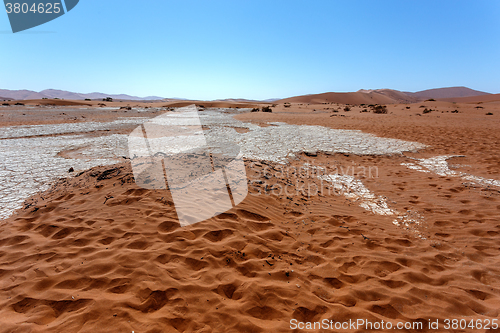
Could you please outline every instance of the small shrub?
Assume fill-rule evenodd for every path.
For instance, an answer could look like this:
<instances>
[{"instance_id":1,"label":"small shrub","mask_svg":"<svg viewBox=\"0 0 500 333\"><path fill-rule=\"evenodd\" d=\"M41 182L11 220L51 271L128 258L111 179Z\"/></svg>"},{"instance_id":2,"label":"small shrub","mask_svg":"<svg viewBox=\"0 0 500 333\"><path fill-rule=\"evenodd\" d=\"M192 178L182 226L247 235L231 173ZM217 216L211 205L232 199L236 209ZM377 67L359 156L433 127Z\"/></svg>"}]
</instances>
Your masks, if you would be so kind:
<instances>
[{"instance_id":1,"label":"small shrub","mask_svg":"<svg viewBox=\"0 0 500 333\"><path fill-rule=\"evenodd\" d=\"M409 110L411 108L409 106L405 106L407 107L405 108Z\"/></svg>"},{"instance_id":2,"label":"small shrub","mask_svg":"<svg viewBox=\"0 0 500 333\"><path fill-rule=\"evenodd\" d=\"M346 112L351 111L351 108L350 107L346 105L344 108L345 113Z\"/></svg>"},{"instance_id":3,"label":"small shrub","mask_svg":"<svg viewBox=\"0 0 500 333\"><path fill-rule=\"evenodd\" d=\"M85 101L91 101L91 99L87 98L86 97Z\"/></svg>"},{"instance_id":4,"label":"small shrub","mask_svg":"<svg viewBox=\"0 0 500 333\"><path fill-rule=\"evenodd\" d=\"M291 104L286 104L285 102L284 107L287 108L291 107Z\"/></svg>"},{"instance_id":5,"label":"small shrub","mask_svg":"<svg viewBox=\"0 0 500 333\"><path fill-rule=\"evenodd\" d=\"M261 110L258 108L254 108L250 111L253 112L258 112Z\"/></svg>"},{"instance_id":6,"label":"small shrub","mask_svg":"<svg viewBox=\"0 0 500 333\"><path fill-rule=\"evenodd\" d=\"M361 113L370 112L365 108L364 109L359 112Z\"/></svg>"},{"instance_id":7,"label":"small shrub","mask_svg":"<svg viewBox=\"0 0 500 333\"><path fill-rule=\"evenodd\" d=\"M431 98L429 99L427 99L426 102L429 101L437 101L435 99Z\"/></svg>"},{"instance_id":8,"label":"small shrub","mask_svg":"<svg viewBox=\"0 0 500 333\"><path fill-rule=\"evenodd\" d=\"M425 108L423 111L423 114L426 114L431 112L432 111L434 110Z\"/></svg>"},{"instance_id":9,"label":"small shrub","mask_svg":"<svg viewBox=\"0 0 500 333\"><path fill-rule=\"evenodd\" d=\"M492 112L488 112L488 113L485 114L487 115L493 115L493 113Z\"/></svg>"},{"instance_id":10,"label":"small shrub","mask_svg":"<svg viewBox=\"0 0 500 333\"><path fill-rule=\"evenodd\" d=\"M271 107L267 106L266 106L262 108L262 112L272 112L272 111Z\"/></svg>"},{"instance_id":11,"label":"small shrub","mask_svg":"<svg viewBox=\"0 0 500 333\"><path fill-rule=\"evenodd\" d=\"M425 105L421 105L421 106L418 107L420 108L425 108L426 106Z\"/></svg>"},{"instance_id":12,"label":"small shrub","mask_svg":"<svg viewBox=\"0 0 500 333\"><path fill-rule=\"evenodd\" d=\"M481 106L477 106L474 108L479 109L483 109L483 107Z\"/></svg>"},{"instance_id":13,"label":"small shrub","mask_svg":"<svg viewBox=\"0 0 500 333\"><path fill-rule=\"evenodd\" d=\"M451 111L451 113L459 113L459 111L457 110L453 110L455 111Z\"/></svg>"},{"instance_id":14,"label":"small shrub","mask_svg":"<svg viewBox=\"0 0 500 333\"><path fill-rule=\"evenodd\" d=\"M387 107L384 105L376 105L372 108L372 112L376 114L387 114Z\"/></svg>"},{"instance_id":15,"label":"small shrub","mask_svg":"<svg viewBox=\"0 0 500 333\"><path fill-rule=\"evenodd\" d=\"M24 106L25 104L19 102L14 104L17 106Z\"/></svg>"},{"instance_id":16,"label":"small shrub","mask_svg":"<svg viewBox=\"0 0 500 333\"><path fill-rule=\"evenodd\" d=\"M10 104L6 103L1 104L4 106L10 106Z\"/></svg>"},{"instance_id":17,"label":"small shrub","mask_svg":"<svg viewBox=\"0 0 500 333\"><path fill-rule=\"evenodd\" d=\"M103 101L107 102L111 102L114 100L110 97L107 97L103 99Z\"/></svg>"}]
</instances>

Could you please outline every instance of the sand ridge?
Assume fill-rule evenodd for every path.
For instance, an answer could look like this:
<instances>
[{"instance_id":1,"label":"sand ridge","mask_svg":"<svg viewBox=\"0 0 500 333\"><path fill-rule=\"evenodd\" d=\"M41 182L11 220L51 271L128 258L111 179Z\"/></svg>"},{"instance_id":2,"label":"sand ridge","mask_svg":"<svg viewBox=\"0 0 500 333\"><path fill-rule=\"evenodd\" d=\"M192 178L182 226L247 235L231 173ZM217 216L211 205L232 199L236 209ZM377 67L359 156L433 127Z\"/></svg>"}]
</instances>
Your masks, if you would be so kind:
<instances>
[{"instance_id":1,"label":"sand ridge","mask_svg":"<svg viewBox=\"0 0 500 333\"><path fill-rule=\"evenodd\" d=\"M143 190L134 184L129 164L98 167L67 180L63 180L52 189L28 202L23 211L8 223L3 223L0 234L2 269L2 285L2 331L8 332L23 326L26 330L83 332L102 331L102 326L119 331L204 331L249 332L288 331L288 321L294 318L305 322L329 318L337 320L356 319L403 321L424 321L455 316L482 318L498 316L500 273L497 260L500 249L495 240L500 231L493 220L499 209L483 210L479 218L472 208L469 212L444 211L440 203L431 204L439 190L430 198L408 198L414 205L423 206L428 224L421 227L428 240L417 239L410 229L395 226L389 217L374 215L355 205L349 205L342 196L318 196L312 201L303 196L269 195L251 195L237 208L204 222L180 229L171 199L165 192ZM457 183L457 198L472 197L477 189L465 189ZM398 159L378 157L377 165L397 165ZM451 185L447 180L435 179L437 187ZM490 193L489 199L498 203L500 194ZM346 163L346 157L333 156L337 163ZM375 179L366 185L380 193L373 184L381 179ZM415 172L411 177L426 178L426 174ZM391 196L400 206L406 200ZM259 173L258 166L252 165L250 172Z\"/></svg>"}]
</instances>

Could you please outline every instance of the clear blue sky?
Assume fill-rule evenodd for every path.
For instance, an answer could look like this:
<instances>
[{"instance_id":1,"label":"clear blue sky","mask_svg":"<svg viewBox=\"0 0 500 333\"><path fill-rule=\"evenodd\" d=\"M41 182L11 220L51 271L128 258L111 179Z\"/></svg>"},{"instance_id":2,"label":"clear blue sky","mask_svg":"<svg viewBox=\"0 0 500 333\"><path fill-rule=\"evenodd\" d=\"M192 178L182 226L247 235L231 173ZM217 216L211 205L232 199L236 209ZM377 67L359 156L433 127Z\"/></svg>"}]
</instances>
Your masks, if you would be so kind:
<instances>
[{"instance_id":1,"label":"clear blue sky","mask_svg":"<svg viewBox=\"0 0 500 333\"><path fill-rule=\"evenodd\" d=\"M332 91L355 91L359 89L391 88L406 91L416 91L431 88L461 85L493 93L500 93L500 1L405 1L344 1L212 0L193 1L143 0L80 0L79 4L69 13L51 22L24 32L12 34L6 13L0 14L0 88L39 90L50 88L82 92L124 93L141 96L152 95L203 99L238 98L263 99Z\"/></svg>"}]
</instances>

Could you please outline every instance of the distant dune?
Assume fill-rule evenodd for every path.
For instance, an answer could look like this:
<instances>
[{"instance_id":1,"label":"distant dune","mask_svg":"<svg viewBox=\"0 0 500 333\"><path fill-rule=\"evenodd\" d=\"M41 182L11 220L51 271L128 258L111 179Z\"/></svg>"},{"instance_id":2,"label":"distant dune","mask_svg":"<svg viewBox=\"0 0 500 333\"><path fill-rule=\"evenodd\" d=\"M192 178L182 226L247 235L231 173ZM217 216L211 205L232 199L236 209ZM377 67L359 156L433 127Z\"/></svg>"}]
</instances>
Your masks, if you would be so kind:
<instances>
[{"instance_id":1,"label":"distant dune","mask_svg":"<svg viewBox=\"0 0 500 333\"><path fill-rule=\"evenodd\" d=\"M404 92L392 89L360 90L356 92L331 92L291 97L283 99L270 99L258 101L241 98L218 99L210 102L215 103L219 102L232 104L237 103L299 103L314 104L329 103L352 104L385 104L412 103L432 98L435 99L447 99L454 102L456 98L486 96L492 95L491 94L475 90L465 87L448 87L444 88L432 89L415 92ZM182 102L187 100L180 98L166 98L155 96L140 97L123 94L108 94L96 92L85 94L53 89L48 89L38 92L27 90L12 90L0 89L0 96L5 96L1 99L26 100L36 100L46 98L51 99L80 100L90 99L93 100L101 100L105 98L110 97L116 101L146 101L179 102L183 105L188 105Z\"/></svg>"},{"instance_id":2,"label":"distant dune","mask_svg":"<svg viewBox=\"0 0 500 333\"><path fill-rule=\"evenodd\" d=\"M108 94L96 92L92 93L84 94L80 93L76 93L60 90L48 89L40 92L41 93L48 96L52 98L60 98L77 100L92 99L101 99L109 97L120 100L160 100L164 99L163 97L153 96L143 97L145 98L123 94Z\"/></svg>"},{"instance_id":3,"label":"distant dune","mask_svg":"<svg viewBox=\"0 0 500 333\"><path fill-rule=\"evenodd\" d=\"M445 88L442 88L425 90L413 93L406 92L406 94L422 99L432 98L435 99L456 98L465 97L479 96L484 95L489 95L489 93L479 91L475 90L465 87L449 87Z\"/></svg>"},{"instance_id":4,"label":"distant dune","mask_svg":"<svg viewBox=\"0 0 500 333\"><path fill-rule=\"evenodd\" d=\"M356 92L340 93L331 92L327 93L299 96L278 100L277 103L305 103L314 104L329 103L352 104L385 104L408 103L412 103L431 98L436 99L448 99L448 101L455 101L457 98L481 96L483 98L492 94L463 87L450 87L448 88L442 88L426 90L413 93L411 92L405 92L389 89L365 90L360 90Z\"/></svg>"},{"instance_id":5,"label":"distant dune","mask_svg":"<svg viewBox=\"0 0 500 333\"><path fill-rule=\"evenodd\" d=\"M154 96L140 97L123 94L109 94L96 92L87 94L78 93L61 90L48 89L38 92L27 90L14 90L0 89L0 96L6 96L10 99L25 100L29 100L47 98L69 99L74 100L97 99L102 99L108 97L119 100L163 100L163 97Z\"/></svg>"},{"instance_id":6,"label":"distant dune","mask_svg":"<svg viewBox=\"0 0 500 333\"><path fill-rule=\"evenodd\" d=\"M500 94L486 94L488 95L474 96L458 98L449 98L441 99L441 100L449 102L464 103L472 103L489 102L500 101Z\"/></svg>"},{"instance_id":7,"label":"distant dune","mask_svg":"<svg viewBox=\"0 0 500 333\"><path fill-rule=\"evenodd\" d=\"M417 97L411 96L403 92L397 90L387 89L379 89L374 91L388 97L392 99L397 103L412 103L420 101Z\"/></svg>"},{"instance_id":8,"label":"distant dune","mask_svg":"<svg viewBox=\"0 0 500 333\"><path fill-rule=\"evenodd\" d=\"M276 103L296 103L313 104L330 103L353 104L392 104L398 102L394 99L379 92L372 91L368 92L359 92L337 93L333 92L318 94L293 97L276 101Z\"/></svg>"},{"instance_id":9,"label":"distant dune","mask_svg":"<svg viewBox=\"0 0 500 333\"><path fill-rule=\"evenodd\" d=\"M150 96L142 98L140 97L123 94L109 94L96 92L85 94L53 89L47 89L39 92L52 98L80 100L89 99L101 99L105 98L110 97L114 99L129 100L161 100L165 98L161 97L155 96Z\"/></svg>"},{"instance_id":10,"label":"distant dune","mask_svg":"<svg viewBox=\"0 0 500 333\"><path fill-rule=\"evenodd\" d=\"M0 96L4 96L8 99L16 99L20 100L31 99L39 99L45 98L49 97L45 95L34 91L26 90L14 90L0 89Z\"/></svg>"}]
</instances>

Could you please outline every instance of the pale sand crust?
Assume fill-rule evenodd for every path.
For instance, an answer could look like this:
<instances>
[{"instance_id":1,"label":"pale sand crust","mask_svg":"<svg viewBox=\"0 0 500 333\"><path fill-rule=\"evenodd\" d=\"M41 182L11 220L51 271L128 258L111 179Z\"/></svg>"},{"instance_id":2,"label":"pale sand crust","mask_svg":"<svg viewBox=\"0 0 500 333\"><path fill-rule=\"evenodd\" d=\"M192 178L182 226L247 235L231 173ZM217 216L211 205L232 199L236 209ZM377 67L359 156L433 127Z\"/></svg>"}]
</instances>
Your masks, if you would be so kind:
<instances>
[{"instance_id":1,"label":"pale sand crust","mask_svg":"<svg viewBox=\"0 0 500 333\"><path fill-rule=\"evenodd\" d=\"M374 214L346 195L254 195L264 191L264 184L250 186L250 195L236 208L212 219L182 228L178 224L174 207L168 192L143 190L134 184L129 163L95 168L76 177L61 181L52 189L29 200L25 209L0 224L0 332L110 332L290 332L289 321L294 318L300 321L366 319L373 321L420 321L452 319L498 318L500 310L500 188L467 182L460 177L441 176L410 169L404 164L443 155L465 155L447 160L453 170L484 178L500 180L500 105L495 102L479 104L485 109L476 109L477 104L453 104L449 102L426 102L408 105L390 105L387 116L360 112L361 108L334 113L330 108L345 107L334 105L294 105L289 108L279 105L270 113L255 112L238 115L238 119L264 125L268 122L282 121L292 124L320 125L343 129L358 129L381 136L419 142L431 146L419 152L392 156L357 156L340 154L311 156L301 155L292 165L369 166L378 167L378 177L372 178L354 174L372 194L384 198L390 208L399 212L415 212L424 218L418 223L397 226L393 223L394 217ZM263 177L263 167L278 173L278 166L247 162L247 172L251 179L260 179L270 185L287 183L283 178ZM438 110L421 116L420 104ZM459 109L458 115L445 112Z\"/></svg>"}]
</instances>

